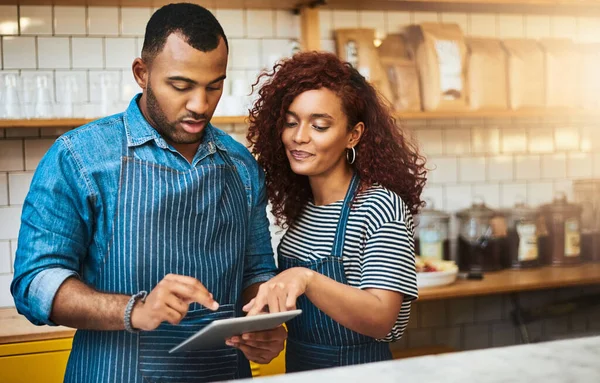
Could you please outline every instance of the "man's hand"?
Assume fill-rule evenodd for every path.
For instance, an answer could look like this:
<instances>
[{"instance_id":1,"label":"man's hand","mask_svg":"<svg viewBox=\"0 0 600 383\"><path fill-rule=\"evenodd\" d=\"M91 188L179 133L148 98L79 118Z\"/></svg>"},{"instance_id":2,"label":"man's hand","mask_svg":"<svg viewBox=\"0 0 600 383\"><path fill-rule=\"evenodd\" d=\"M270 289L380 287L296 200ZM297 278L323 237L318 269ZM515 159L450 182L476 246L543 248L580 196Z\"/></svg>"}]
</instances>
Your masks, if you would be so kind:
<instances>
[{"instance_id":1,"label":"man's hand","mask_svg":"<svg viewBox=\"0 0 600 383\"><path fill-rule=\"evenodd\" d=\"M138 301L134 306L131 317L131 324L133 328L148 331L156 329L161 323L165 321L172 324L177 324L184 318L188 311L190 303L196 302L214 311L218 309L219 305L213 298L213 296L202 283L193 277L171 274L167 274L149 294L144 302Z\"/></svg>"},{"instance_id":2,"label":"man's hand","mask_svg":"<svg viewBox=\"0 0 600 383\"><path fill-rule=\"evenodd\" d=\"M250 361L261 364L267 364L281 353L284 348L284 343L287 338L287 330L282 326L275 328L276 329L257 332L245 333L240 336L236 336L226 340L227 345L240 349Z\"/></svg>"}]
</instances>

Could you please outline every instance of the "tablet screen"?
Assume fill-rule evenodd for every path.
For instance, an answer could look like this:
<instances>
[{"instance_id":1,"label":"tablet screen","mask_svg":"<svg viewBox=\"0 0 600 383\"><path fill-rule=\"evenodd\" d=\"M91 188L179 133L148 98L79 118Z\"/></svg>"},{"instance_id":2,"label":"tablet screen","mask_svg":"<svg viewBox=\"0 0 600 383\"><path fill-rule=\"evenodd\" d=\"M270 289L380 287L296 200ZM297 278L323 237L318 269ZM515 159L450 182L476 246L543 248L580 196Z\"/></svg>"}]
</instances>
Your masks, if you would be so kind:
<instances>
[{"instance_id":1,"label":"tablet screen","mask_svg":"<svg viewBox=\"0 0 600 383\"><path fill-rule=\"evenodd\" d=\"M249 332L269 330L277 327L300 314L302 310L298 309L292 311L273 313L267 313L249 317L241 317L216 320L169 351L170 353L194 350L202 350L223 347L227 338Z\"/></svg>"}]
</instances>

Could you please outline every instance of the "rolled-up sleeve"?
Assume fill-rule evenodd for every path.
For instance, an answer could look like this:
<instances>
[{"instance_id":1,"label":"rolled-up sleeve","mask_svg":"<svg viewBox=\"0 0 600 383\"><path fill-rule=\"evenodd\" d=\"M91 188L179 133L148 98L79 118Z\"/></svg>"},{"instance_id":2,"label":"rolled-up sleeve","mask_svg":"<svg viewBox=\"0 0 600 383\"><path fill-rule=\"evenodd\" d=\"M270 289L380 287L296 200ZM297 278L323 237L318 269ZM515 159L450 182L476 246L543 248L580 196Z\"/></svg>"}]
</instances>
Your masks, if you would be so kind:
<instances>
[{"instance_id":1,"label":"rolled-up sleeve","mask_svg":"<svg viewBox=\"0 0 600 383\"><path fill-rule=\"evenodd\" d=\"M11 285L11 290L18 312L26 316L33 324L52 324L50 316L55 295L63 282L70 277L79 277L81 260L85 257L92 233L93 219L93 195L82 164L70 149L68 140L61 138L53 145L40 162L34 175L30 189L23 206L14 270L14 278Z\"/></svg>"},{"instance_id":2,"label":"rolled-up sleeve","mask_svg":"<svg viewBox=\"0 0 600 383\"><path fill-rule=\"evenodd\" d=\"M266 213L267 202L266 191L264 184L264 173L255 163L255 168L250 170L250 177L252 192L253 193L249 221L249 229L246 250L243 287L244 289L256 283L267 281L276 275L276 266L274 260L269 229L269 222Z\"/></svg>"}]
</instances>

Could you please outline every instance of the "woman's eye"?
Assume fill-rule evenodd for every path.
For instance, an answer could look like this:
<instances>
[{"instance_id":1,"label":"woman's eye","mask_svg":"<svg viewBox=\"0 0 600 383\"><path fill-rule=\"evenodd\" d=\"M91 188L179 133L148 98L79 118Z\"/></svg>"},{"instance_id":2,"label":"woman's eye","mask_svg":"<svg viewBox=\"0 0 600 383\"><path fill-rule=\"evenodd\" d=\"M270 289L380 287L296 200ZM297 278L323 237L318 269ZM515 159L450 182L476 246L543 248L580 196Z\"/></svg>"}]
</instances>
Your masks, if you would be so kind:
<instances>
[{"instance_id":1,"label":"woman's eye","mask_svg":"<svg viewBox=\"0 0 600 383\"><path fill-rule=\"evenodd\" d=\"M328 126L324 127L316 125L312 125L313 128L318 131L324 131L328 129L329 128Z\"/></svg>"},{"instance_id":2,"label":"woman's eye","mask_svg":"<svg viewBox=\"0 0 600 383\"><path fill-rule=\"evenodd\" d=\"M298 124L295 122L286 122L285 125L287 127L294 127Z\"/></svg>"}]
</instances>

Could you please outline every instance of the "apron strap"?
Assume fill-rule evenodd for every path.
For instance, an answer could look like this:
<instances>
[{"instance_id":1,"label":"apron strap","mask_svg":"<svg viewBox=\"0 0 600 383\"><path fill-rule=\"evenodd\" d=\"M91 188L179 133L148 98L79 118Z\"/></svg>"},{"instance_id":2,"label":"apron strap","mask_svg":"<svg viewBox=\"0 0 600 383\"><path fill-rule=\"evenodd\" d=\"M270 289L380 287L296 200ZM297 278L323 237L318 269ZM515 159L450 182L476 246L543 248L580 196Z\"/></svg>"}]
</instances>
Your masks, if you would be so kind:
<instances>
[{"instance_id":1,"label":"apron strap","mask_svg":"<svg viewBox=\"0 0 600 383\"><path fill-rule=\"evenodd\" d=\"M333 249L332 255L334 256L341 257L343 253L343 249L345 240L346 227L350 211L350 207L360 183L360 179L355 171L352 178L342 206L335 237L333 245Z\"/></svg>"}]
</instances>

